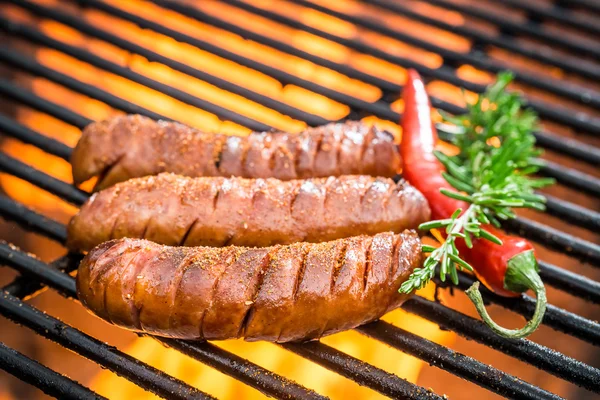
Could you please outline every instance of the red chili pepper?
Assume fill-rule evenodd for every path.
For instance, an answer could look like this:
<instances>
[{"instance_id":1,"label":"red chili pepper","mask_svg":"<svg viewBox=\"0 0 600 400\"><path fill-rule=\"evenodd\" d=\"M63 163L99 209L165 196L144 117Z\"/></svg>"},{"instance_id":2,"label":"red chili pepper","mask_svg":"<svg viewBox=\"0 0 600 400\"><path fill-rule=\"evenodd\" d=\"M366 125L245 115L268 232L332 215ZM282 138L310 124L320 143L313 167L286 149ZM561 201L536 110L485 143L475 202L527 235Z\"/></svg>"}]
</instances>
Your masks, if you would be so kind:
<instances>
[{"instance_id":1,"label":"red chili pepper","mask_svg":"<svg viewBox=\"0 0 600 400\"><path fill-rule=\"evenodd\" d=\"M534 331L541 321L546 306L545 289L538 274L539 270L532 245L526 239L508 235L489 225L485 225L481 227L499 238L504 244L499 245L482 238L474 239L472 248L468 248L463 239L456 239L459 255L473 267L477 277L492 291L502 296L518 296L529 289L533 289L538 299L535 315L522 330L508 330L495 324L488 315L482 302L477 283L466 292L476 306L482 318L495 332L508 337L524 337ZM402 122L403 133L400 147L403 165L403 177L415 187L422 192L428 201L432 212L432 220L449 218L458 209L466 210L469 205L465 202L448 197L440 192L442 188L454 190L441 174L446 170L434 154L434 148L438 139L431 117L431 108L424 84L417 72L413 70L408 70L408 79L403 91L404 111Z\"/></svg>"}]
</instances>

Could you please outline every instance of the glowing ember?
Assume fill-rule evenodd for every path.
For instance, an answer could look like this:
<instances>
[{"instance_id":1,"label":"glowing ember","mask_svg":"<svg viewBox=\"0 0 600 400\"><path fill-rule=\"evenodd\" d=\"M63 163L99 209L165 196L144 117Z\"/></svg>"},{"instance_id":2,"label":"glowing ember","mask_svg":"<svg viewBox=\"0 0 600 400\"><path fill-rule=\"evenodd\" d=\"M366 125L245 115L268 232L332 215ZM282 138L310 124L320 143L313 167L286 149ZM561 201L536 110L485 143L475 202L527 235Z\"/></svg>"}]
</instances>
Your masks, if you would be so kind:
<instances>
[{"instance_id":1,"label":"glowing ember","mask_svg":"<svg viewBox=\"0 0 600 400\"><path fill-rule=\"evenodd\" d=\"M104 29L109 25L111 32L166 56L308 112L333 120L345 117L351 110L345 105L294 85L283 86L275 79L209 53L95 11L84 11L86 21ZM113 2L113 4L223 48L275 67L296 76L368 101L377 101L383 93L377 88L347 77L337 72L162 9L148 3ZM83 35L57 22L42 20L38 26L45 34L98 55L141 74L233 111L284 130L300 131L306 124L222 89ZM153 90L97 68L59 52L45 48L37 51L36 58L40 63L153 111L203 130L243 135L249 130ZM269 343L249 343L234 339L216 345L333 398L381 398L379 394ZM198 4L206 12L217 17L236 17L235 23L245 28L285 42L299 49L340 63L344 63L401 85L407 76L402 68L301 31L290 29L257 17L245 18L245 13L231 14L231 6L210 2ZM262 394L241 383L148 338L137 338L126 349L127 353L222 399L257 398ZM322 342L413 382L417 382L423 362L351 330L325 338ZM414 58L432 67L442 64L439 56L376 35L358 31L356 27L320 13L304 9L301 15L289 14L305 23L344 37L360 36L374 45L391 53ZM13 177L0 173L0 183L11 198L66 222L76 209L44 191ZM94 120L106 118L119 112L103 104L42 79L29 80L35 93ZM5 140L2 145L5 152L61 180L72 182L68 162L13 140ZM42 113L24 109L17 113L20 123L71 146L75 144L80 134L79 130ZM454 334L442 331L435 325L398 309L383 320L446 346L454 340ZM152 398L156 397L108 371L103 371L91 382L92 389L111 398ZM461 97L459 92L431 83L431 93L455 101ZM377 124L391 131L400 141L401 131L397 124L368 116L364 121ZM277 9L268 1L258 1L257 6ZM431 299L433 287L428 287L421 293ZM402 103L396 102L392 108L402 112Z\"/></svg>"}]
</instances>

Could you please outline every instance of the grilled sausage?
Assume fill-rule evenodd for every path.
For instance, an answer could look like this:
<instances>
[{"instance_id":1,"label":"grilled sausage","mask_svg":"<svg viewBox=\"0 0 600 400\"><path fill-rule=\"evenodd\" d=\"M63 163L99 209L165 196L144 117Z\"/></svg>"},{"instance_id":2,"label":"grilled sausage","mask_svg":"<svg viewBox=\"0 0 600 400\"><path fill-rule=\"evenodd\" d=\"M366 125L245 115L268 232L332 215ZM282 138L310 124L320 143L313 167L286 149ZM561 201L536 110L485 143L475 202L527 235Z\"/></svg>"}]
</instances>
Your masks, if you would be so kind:
<instances>
[{"instance_id":1,"label":"grilled sausage","mask_svg":"<svg viewBox=\"0 0 600 400\"><path fill-rule=\"evenodd\" d=\"M319 242L362 234L372 234L388 231L400 232L408 228L414 228L429 219L429 207L422 194L403 181L396 185L391 179L366 176L348 176L285 181L274 179L254 179L211 177L193 178L164 173L157 176L132 179L94 194L71 221L68 228L68 248L75 250L88 250L105 241L124 237L148 239L165 245L208 246L238 245L249 246L266 246L304 241Z\"/></svg>"},{"instance_id":2,"label":"grilled sausage","mask_svg":"<svg viewBox=\"0 0 600 400\"><path fill-rule=\"evenodd\" d=\"M404 301L408 296L398 293L399 287L422 261L420 239L414 231L405 231L401 234L383 233L373 236L359 236L322 243L300 243L263 248L225 247L169 247L141 239L123 239L107 242L93 249L80 264L77 280L78 297L86 307L105 320L129 329L173 338L206 340L240 338L283 342L313 339L357 326L378 318Z\"/></svg>"},{"instance_id":3,"label":"grilled sausage","mask_svg":"<svg viewBox=\"0 0 600 400\"><path fill-rule=\"evenodd\" d=\"M283 180L353 174L393 177L398 171L400 163L399 152L392 134L357 122L335 123L316 128L310 128L298 134L288 134L280 132L256 132L244 137L205 133L175 122L157 121L138 115L117 117L87 126L71 157L74 181L77 185L98 175L96 189L101 189L131 178L170 172L193 177L206 176L236 176L250 178L265 178L272 177Z\"/></svg>"}]
</instances>

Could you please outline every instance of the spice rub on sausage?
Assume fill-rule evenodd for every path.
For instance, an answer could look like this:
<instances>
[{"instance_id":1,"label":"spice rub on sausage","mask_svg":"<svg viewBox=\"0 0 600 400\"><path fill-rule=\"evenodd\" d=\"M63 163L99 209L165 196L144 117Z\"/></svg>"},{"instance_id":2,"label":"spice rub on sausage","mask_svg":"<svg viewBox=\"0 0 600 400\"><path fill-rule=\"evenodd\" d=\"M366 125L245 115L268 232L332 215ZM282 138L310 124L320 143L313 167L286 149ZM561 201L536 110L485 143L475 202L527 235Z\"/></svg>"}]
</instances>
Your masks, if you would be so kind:
<instances>
[{"instance_id":1,"label":"spice rub on sausage","mask_svg":"<svg viewBox=\"0 0 600 400\"><path fill-rule=\"evenodd\" d=\"M107 242L93 249L80 264L77 280L78 295L83 305L105 320L129 329L173 338L207 340L241 338L282 342L314 339L372 321L400 305L409 296L398 293L399 287L422 261L420 239L415 231L405 231L401 234L383 233L373 236L359 236L322 243L299 243L262 248L226 247L169 247L141 239L123 239Z\"/></svg>"},{"instance_id":2,"label":"spice rub on sausage","mask_svg":"<svg viewBox=\"0 0 600 400\"><path fill-rule=\"evenodd\" d=\"M68 225L68 248L75 250L88 250L105 241L126 237L143 238L166 245L205 246L239 245L246 246L266 246L304 241L318 242L364 234L374 234L387 231L401 232L405 229L414 228L429 219L429 207L422 194L403 181L397 184L389 178L378 178L361 175L285 181L274 179L254 179L211 177L193 178L164 173L157 176L132 179L94 194Z\"/></svg>"},{"instance_id":3,"label":"spice rub on sausage","mask_svg":"<svg viewBox=\"0 0 600 400\"><path fill-rule=\"evenodd\" d=\"M71 157L74 182L78 184L98 175L96 189L101 189L131 178L170 172L192 177L205 176L236 176L248 178L265 178L272 177L283 180L353 174L392 177L399 171L400 159L398 148L391 133L357 122L333 123L294 134L278 132L254 132L245 137L206 133L175 122L157 121L138 115L128 115L90 124L85 129Z\"/></svg>"}]
</instances>

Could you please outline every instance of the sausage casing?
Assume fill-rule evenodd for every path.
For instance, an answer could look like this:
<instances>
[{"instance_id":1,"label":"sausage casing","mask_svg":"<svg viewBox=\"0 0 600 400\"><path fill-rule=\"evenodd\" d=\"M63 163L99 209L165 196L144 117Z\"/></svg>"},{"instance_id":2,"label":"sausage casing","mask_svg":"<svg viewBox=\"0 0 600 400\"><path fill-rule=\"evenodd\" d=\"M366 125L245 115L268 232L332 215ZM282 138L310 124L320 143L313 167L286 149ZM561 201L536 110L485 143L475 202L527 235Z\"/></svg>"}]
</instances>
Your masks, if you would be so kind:
<instances>
[{"instance_id":1,"label":"sausage casing","mask_svg":"<svg viewBox=\"0 0 600 400\"><path fill-rule=\"evenodd\" d=\"M68 248L75 250L88 250L105 241L126 237L143 238L167 245L210 246L238 245L259 247L305 241L318 242L364 234L370 235L388 231L400 232L415 227L429 219L429 207L422 194L403 181L396 184L390 179L360 175L285 181L274 179L254 179L211 177L193 178L164 173L157 176L131 179L94 194L68 225Z\"/></svg>"},{"instance_id":2,"label":"sausage casing","mask_svg":"<svg viewBox=\"0 0 600 400\"><path fill-rule=\"evenodd\" d=\"M392 177L398 172L400 161L399 151L392 134L358 122L333 123L294 134L278 132L255 132L243 137L206 133L175 122L157 121L138 115L128 115L94 123L86 127L71 157L74 181L77 185L97 175L96 189L101 189L131 178L170 172L187 176L236 176L248 178L266 178L271 177L283 180L353 174Z\"/></svg>"},{"instance_id":3,"label":"sausage casing","mask_svg":"<svg viewBox=\"0 0 600 400\"><path fill-rule=\"evenodd\" d=\"M299 243L262 248L226 247L169 247L141 239L121 239L107 242L93 249L80 264L77 280L78 297L86 307L105 320L130 329L167 337L202 340L240 338L283 342L313 339L357 326L378 318L404 301L408 295L398 293L399 287L422 261L420 240L415 231L405 231L400 234L383 233L372 236L359 236L322 243Z\"/></svg>"}]
</instances>

